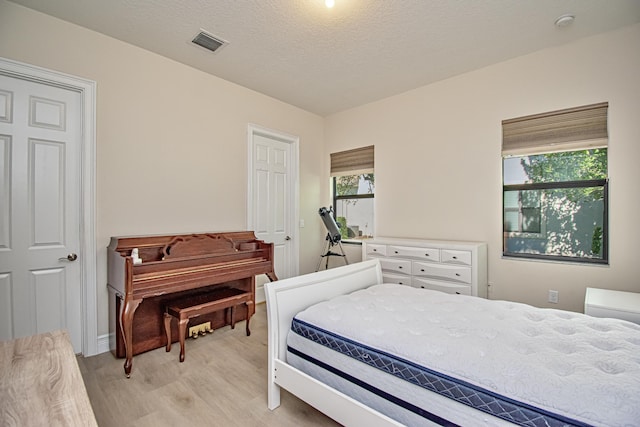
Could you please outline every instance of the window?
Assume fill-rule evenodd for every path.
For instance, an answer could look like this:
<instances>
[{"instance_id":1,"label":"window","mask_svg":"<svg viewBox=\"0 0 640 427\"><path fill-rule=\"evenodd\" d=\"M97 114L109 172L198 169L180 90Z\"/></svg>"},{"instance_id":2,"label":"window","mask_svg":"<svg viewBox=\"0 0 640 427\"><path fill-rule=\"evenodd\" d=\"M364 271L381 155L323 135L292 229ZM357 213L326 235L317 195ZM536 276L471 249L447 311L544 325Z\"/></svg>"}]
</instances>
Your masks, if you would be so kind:
<instances>
[{"instance_id":1,"label":"window","mask_svg":"<svg viewBox=\"0 0 640 427\"><path fill-rule=\"evenodd\" d=\"M583 262L608 263L608 224L607 103L503 121L503 255L509 257L531 258Z\"/></svg>"},{"instance_id":2,"label":"window","mask_svg":"<svg viewBox=\"0 0 640 427\"><path fill-rule=\"evenodd\" d=\"M362 148L331 154L331 186L336 223L340 226L342 241L358 241L356 240L374 236L374 206L375 182L373 170L374 162L374 146Z\"/></svg>"},{"instance_id":3,"label":"window","mask_svg":"<svg viewBox=\"0 0 640 427\"><path fill-rule=\"evenodd\" d=\"M542 231L541 227L542 223L541 195L539 191L523 190L514 190L512 191L505 191L504 196L504 211L505 227L506 231L513 233L525 233L541 235Z\"/></svg>"},{"instance_id":4,"label":"window","mask_svg":"<svg viewBox=\"0 0 640 427\"><path fill-rule=\"evenodd\" d=\"M375 191L374 174L370 174L350 175L333 177L333 192L334 196L333 201L336 220L340 227L342 240L349 240L373 237L373 204Z\"/></svg>"}]
</instances>

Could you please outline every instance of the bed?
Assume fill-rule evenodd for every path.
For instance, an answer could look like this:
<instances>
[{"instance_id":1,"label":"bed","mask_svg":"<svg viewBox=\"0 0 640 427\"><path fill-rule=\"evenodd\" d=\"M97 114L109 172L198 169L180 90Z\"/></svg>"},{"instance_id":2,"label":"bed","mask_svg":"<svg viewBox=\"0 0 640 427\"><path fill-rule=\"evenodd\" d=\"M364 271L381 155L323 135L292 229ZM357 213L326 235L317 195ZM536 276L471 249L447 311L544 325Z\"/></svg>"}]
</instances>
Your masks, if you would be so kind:
<instances>
[{"instance_id":1,"label":"bed","mask_svg":"<svg viewBox=\"0 0 640 427\"><path fill-rule=\"evenodd\" d=\"M537 308L522 304L449 294L383 283L378 260L371 260L266 284L269 348L268 406L273 410L280 405L280 388L284 388L344 425L388 426L411 425L608 425L640 425L640 326L617 319L598 319L577 313ZM392 323L399 323L399 329L392 329ZM418 345L406 346L407 341Z\"/></svg>"}]
</instances>

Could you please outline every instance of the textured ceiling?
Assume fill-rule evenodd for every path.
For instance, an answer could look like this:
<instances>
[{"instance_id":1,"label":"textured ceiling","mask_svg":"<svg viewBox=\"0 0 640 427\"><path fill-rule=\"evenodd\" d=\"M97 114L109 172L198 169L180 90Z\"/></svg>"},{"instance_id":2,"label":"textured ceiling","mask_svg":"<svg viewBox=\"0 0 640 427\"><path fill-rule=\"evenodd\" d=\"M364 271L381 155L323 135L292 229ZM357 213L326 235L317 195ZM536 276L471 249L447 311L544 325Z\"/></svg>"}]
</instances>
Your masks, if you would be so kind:
<instances>
[{"instance_id":1,"label":"textured ceiling","mask_svg":"<svg viewBox=\"0 0 640 427\"><path fill-rule=\"evenodd\" d=\"M336 0L335 8L327 9L321 0L10 0L16 3L85 27L143 48L323 116L412 89L426 84L549 47L566 43L576 39L640 22L640 0ZM230 43L214 54L189 42L202 29ZM554 27L555 18L568 13L575 15L575 23L563 28Z\"/></svg>"}]
</instances>

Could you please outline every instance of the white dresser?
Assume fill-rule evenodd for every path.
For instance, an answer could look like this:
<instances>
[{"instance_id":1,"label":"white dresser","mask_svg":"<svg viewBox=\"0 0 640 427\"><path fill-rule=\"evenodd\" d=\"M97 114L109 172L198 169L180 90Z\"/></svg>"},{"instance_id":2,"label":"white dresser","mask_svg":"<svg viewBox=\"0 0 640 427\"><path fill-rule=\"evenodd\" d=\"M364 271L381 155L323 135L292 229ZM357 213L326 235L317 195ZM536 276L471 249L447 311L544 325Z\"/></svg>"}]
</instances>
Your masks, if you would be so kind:
<instances>
[{"instance_id":1,"label":"white dresser","mask_svg":"<svg viewBox=\"0 0 640 427\"><path fill-rule=\"evenodd\" d=\"M617 318L630 321L634 323L640 324L640 293L629 292L591 288L587 288L585 298L585 314L597 317Z\"/></svg>"},{"instance_id":2,"label":"white dresser","mask_svg":"<svg viewBox=\"0 0 640 427\"><path fill-rule=\"evenodd\" d=\"M487 297L487 247L486 243L472 242L444 241L382 237L364 240L362 246L362 260L379 258L381 263L383 275L385 283L394 283L416 287L437 290L450 293Z\"/></svg>"}]
</instances>

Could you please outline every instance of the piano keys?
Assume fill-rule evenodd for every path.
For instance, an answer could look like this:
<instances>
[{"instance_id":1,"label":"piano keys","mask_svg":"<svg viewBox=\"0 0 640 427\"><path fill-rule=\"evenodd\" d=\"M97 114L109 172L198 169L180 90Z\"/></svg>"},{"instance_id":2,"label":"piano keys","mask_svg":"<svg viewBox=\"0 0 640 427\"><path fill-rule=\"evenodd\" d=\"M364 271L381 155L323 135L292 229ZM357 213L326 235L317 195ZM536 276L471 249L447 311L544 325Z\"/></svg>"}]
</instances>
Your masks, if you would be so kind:
<instances>
[{"instance_id":1,"label":"piano keys","mask_svg":"<svg viewBox=\"0 0 640 427\"><path fill-rule=\"evenodd\" d=\"M163 321L164 306L170 300L208 291L214 292L216 288L224 286L250 293L255 304L255 275L266 274L270 280L277 280L273 265L273 245L257 239L252 231L238 232L208 233L156 236L112 237L108 250L108 278L111 349L117 357L125 357L124 370L128 378L131 372L133 355L167 345ZM224 327L228 323L222 312L200 317L199 322L210 321L213 328ZM255 313L254 304L249 304L243 309L237 309L236 320L249 319ZM134 264L132 252L136 247L142 262ZM170 336L177 337L177 329Z\"/></svg>"}]
</instances>

